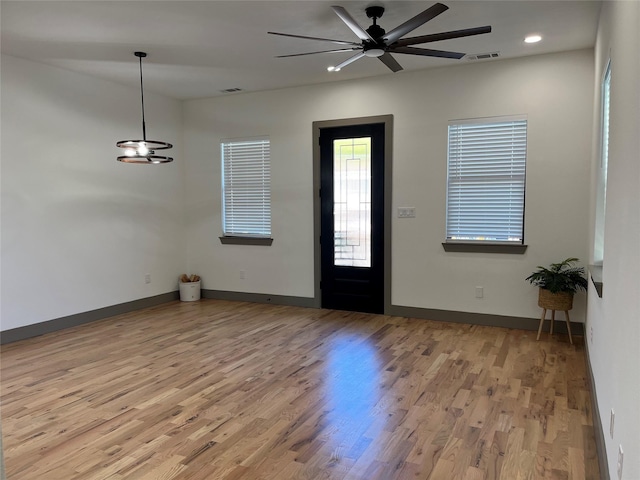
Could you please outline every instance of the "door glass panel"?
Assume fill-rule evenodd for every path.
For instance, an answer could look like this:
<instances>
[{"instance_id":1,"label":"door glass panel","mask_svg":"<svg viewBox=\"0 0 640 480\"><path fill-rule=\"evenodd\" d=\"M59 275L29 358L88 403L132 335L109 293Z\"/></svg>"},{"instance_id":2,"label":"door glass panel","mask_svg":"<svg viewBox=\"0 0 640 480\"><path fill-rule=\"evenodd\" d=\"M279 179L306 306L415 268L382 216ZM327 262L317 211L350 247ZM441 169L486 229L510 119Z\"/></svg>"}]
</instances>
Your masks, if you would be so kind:
<instances>
[{"instance_id":1,"label":"door glass panel","mask_svg":"<svg viewBox=\"0 0 640 480\"><path fill-rule=\"evenodd\" d=\"M371 137L354 138L334 140L334 266L371 267Z\"/></svg>"}]
</instances>

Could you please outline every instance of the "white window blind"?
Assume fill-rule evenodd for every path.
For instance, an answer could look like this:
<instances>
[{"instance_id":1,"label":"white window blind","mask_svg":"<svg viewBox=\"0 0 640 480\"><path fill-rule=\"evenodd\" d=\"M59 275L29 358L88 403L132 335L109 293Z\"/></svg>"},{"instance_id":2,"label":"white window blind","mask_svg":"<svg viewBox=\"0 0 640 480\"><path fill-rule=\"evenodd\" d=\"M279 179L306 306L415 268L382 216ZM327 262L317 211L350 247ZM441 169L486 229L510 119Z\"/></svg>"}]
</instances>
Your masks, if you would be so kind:
<instances>
[{"instance_id":1,"label":"white window blind","mask_svg":"<svg viewBox=\"0 0 640 480\"><path fill-rule=\"evenodd\" d=\"M221 142L222 160L223 234L227 236L260 237L271 237L270 152L270 143L268 139L260 138Z\"/></svg>"},{"instance_id":2,"label":"white window blind","mask_svg":"<svg viewBox=\"0 0 640 480\"><path fill-rule=\"evenodd\" d=\"M455 121L449 122L448 137L448 170L446 236L447 242L523 243L524 203L527 126L527 118L519 116Z\"/></svg>"}]
</instances>

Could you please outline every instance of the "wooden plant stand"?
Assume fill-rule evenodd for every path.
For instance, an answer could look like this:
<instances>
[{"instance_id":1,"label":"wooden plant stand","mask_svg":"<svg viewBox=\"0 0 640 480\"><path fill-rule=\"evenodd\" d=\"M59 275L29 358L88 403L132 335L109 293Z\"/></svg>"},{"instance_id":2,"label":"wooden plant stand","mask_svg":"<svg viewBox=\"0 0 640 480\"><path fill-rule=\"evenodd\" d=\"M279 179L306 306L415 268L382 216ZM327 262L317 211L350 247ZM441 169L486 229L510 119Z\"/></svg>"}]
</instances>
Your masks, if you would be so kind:
<instances>
[{"instance_id":1,"label":"wooden plant stand","mask_svg":"<svg viewBox=\"0 0 640 480\"><path fill-rule=\"evenodd\" d=\"M550 333L552 336L556 310L557 311L564 311L570 342L573 345L571 330L569 312L572 308L573 302L573 294L568 292L553 293L548 290L540 288L539 293L538 304L543 310L538 330L537 340L539 340L542 330L544 321L546 316L547 310L551 310L551 316Z\"/></svg>"}]
</instances>

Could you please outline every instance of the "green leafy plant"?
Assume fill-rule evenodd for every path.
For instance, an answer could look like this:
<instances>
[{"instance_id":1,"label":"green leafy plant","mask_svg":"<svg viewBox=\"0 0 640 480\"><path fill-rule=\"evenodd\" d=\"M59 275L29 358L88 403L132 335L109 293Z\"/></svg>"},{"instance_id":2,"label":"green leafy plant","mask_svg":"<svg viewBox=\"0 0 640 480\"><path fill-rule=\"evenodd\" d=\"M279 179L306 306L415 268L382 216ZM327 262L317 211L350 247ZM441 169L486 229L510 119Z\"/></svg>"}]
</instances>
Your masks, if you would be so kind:
<instances>
[{"instance_id":1,"label":"green leafy plant","mask_svg":"<svg viewBox=\"0 0 640 480\"><path fill-rule=\"evenodd\" d=\"M586 291L588 285L584 269L585 268L573 266L573 263L578 262L580 259L571 257L561 262L551 264L549 268L538 266L538 270L533 273L526 278L531 284L547 290L553 293L568 292L572 294L580 290Z\"/></svg>"}]
</instances>

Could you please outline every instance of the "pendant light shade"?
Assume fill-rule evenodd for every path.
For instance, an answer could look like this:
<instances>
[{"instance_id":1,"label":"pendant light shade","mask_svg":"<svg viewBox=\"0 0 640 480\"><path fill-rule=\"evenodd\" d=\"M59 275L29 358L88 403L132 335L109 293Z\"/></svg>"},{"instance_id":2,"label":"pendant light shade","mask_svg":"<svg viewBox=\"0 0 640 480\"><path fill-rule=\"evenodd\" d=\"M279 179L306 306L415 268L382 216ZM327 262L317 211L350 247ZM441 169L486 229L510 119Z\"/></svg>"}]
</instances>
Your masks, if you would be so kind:
<instances>
[{"instance_id":1,"label":"pendant light shade","mask_svg":"<svg viewBox=\"0 0 640 480\"><path fill-rule=\"evenodd\" d=\"M116 146L124 149L124 155L116 157L118 161L126 163L151 164L169 163L173 161L172 157L160 155L156 155L156 150L163 150L173 148L172 144L165 142L153 140L147 140L146 135L146 130L144 104L144 97L142 75L142 59L148 55L144 52L134 52L134 55L139 58L140 72L140 83L142 111L142 140L125 140L117 142Z\"/></svg>"}]
</instances>

